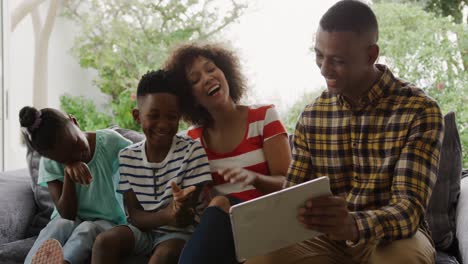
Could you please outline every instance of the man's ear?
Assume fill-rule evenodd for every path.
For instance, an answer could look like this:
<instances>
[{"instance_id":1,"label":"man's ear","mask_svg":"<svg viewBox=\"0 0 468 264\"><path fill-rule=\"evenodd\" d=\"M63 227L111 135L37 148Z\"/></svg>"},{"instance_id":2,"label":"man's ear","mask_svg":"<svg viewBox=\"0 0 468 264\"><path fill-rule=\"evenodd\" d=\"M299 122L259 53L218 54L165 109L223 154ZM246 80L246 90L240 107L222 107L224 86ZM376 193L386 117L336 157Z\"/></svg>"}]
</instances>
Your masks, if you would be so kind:
<instances>
[{"instance_id":1,"label":"man's ear","mask_svg":"<svg viewBox=\"0 0 468 264\"><path fill-rule=\"evenodd\" d=\"M369 46L368 51L368 64L370 65L374 65L377 60L379 56L379 49L380 51L378 44L373 44Z\"/></svg>"},{"instance_id":2,"label":"man's ear","mask_svg":"<svg viewBox=\"0 0 468 264\"><path fill-rule=\"evenodd\" d=\"M133 118L136 123L140 124L139 110L136 108L135 107L132 111Z\"/></svg>"}]
</instances>

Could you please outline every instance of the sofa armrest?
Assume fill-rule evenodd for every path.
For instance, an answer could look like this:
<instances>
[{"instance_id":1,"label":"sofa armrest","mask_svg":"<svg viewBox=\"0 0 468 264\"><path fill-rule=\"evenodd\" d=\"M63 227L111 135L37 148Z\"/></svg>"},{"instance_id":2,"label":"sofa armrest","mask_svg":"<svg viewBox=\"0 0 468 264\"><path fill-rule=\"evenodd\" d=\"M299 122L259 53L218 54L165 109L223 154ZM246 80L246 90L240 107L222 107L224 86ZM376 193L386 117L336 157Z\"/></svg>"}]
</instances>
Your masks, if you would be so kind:
<instances>
[{"instance_id":1,"label":"sofa armrest","mask_svg":"<svg viewBox=\"0 0 468 264\"><path fill-rule=\"evenodd\" d=\"M456 224L456 234L458 241L459 250L461 257L462 263L468 263L468 177L464 177L461 181L460 195L458 201L457 207Z\"/></svg>"},{"instance_id":2,"label":"sofa armrest","mask_svg":"<svg viewBox=\"0 0 468 264\"><path fill-rule=\"evenodd\" d=\"M31 187L29 174L27 169L10 171L0 173L0 192L1 196L0 201L0 244L12 242L25 237L27 233L30 223L36 211L36 207L33 194Z\"/></svg>"}]
</instances>

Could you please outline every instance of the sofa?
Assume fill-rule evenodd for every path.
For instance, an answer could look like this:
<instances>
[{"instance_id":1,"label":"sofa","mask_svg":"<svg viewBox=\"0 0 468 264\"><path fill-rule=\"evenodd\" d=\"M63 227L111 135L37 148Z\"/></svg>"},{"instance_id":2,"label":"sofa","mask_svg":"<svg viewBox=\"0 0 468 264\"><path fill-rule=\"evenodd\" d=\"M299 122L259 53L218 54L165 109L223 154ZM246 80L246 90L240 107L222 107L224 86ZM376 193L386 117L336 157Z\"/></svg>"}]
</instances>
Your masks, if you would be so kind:
<instances>
[{"instance_id":1,"label":"sofa","mask_svg":"<svg viewBox=\"0 0 468 264\"><path fill-rule=\"evenodd\" d=\"M462 171L461 158L462 152L454 113L449 113L444 117L445 125L445 131L439 166L438 179L426 215L437 251L436 264L443 264L468 263L468 176L468 171ZM25 257L32 246L38 233L48 223L52 208L52 203L46 188L37 185L37 174L40 156L30 148L27 149L27 160L28 168L0 173L0 264L15 263L23 263ZM144 135L133 131L113 127L117 132L134 142L140 141ZM123 262L130 263L147 263L147 259L132 257Z\"/></svg>"}]
</instances>

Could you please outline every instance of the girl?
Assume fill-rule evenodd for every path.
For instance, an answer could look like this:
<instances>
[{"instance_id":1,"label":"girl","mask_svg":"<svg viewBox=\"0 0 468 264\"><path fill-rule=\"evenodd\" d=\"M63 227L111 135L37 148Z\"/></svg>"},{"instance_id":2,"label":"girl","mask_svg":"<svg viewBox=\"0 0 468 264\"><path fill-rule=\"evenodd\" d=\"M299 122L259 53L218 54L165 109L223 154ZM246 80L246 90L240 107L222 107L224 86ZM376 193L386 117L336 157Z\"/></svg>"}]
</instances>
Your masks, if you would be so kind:
<instances>
[{"instance_id":1,"label":"girl","mask_svg":"<svg viewBox=\"0 0 468 264\"><path fill-rule=\"evenodd\" d=\"M99 130L95 132L85 132L81 131L76 119L55 109L47 108L40 110L30 107L24 107L19 114L21 126L26 135L27 143L42 156L40 163L38 183L47 187L55 205L51 218L51 222L41 231L35 243L27 256L25 263L83 263L90 257L95 236L117 224L122 224L126 222L121 195L116 193L115 187L118 183L118 154L120 150L132 143L113 130Z\"/></svg>"}]
</instances>

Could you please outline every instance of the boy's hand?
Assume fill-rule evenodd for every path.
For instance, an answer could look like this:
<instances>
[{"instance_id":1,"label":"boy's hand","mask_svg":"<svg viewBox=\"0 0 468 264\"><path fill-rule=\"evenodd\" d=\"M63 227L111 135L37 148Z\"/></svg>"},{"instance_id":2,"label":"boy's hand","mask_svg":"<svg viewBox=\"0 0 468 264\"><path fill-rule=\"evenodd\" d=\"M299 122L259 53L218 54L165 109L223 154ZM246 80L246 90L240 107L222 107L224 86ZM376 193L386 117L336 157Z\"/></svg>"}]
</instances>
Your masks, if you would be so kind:
<instances>
[{"instance_id":1,"label":"boy's hand","mask_svg":"<svg viewBox=\"0 0 468 264\"><path fill-rule=\"evenodd\" d=\"M244 188L248 186L249 185L254 185L256 180L257 180L257 174L249 170L248 170L241 168L228 168L226 169L220 169L218 170L218 174L223 177L225 181L227 181L231 183L241 183Z\"/></svg>"},{"instance_id":2,"label":"boy's hand","mask_svg":"<svg viewBox=\"0 0 468 264\"><path fill-rule=\"evenodd\" d=\"M187 201L188 201L191 196L191 194L196 190L196 186L192 186L182 189L173 181L172 183L171 181L171 186L173 194L174 206L181 206Z\"/></svg>"},{"instance_id":3,"label":"boy's hand","mask_svg":"<svg viewBox=\"0 0 468 264\"><path fill-rule=\"evenodd\" d=\"M172 208L176 226L186 226L192 223L195 213L195 209L191 199L192 193L196 190L196 186L191 186L187 188L181 189L175 182L171 182L171 186L173 193Z\"/></svg>"},{"instance_id":4,"label":"boy's hand","mask_svg":"<svg viewBox=\"0 0 468 264\"><path fill-rule=\"evenodd\" d=\"M75 163L70 163L65 165L65 167L64 171L65 177L69 177L69 179L76 183L84 185L88 185L90 184L92 180L92 176L88 166L85 163L81 162L73 162Z\"/></svg>"}]
</instances>

